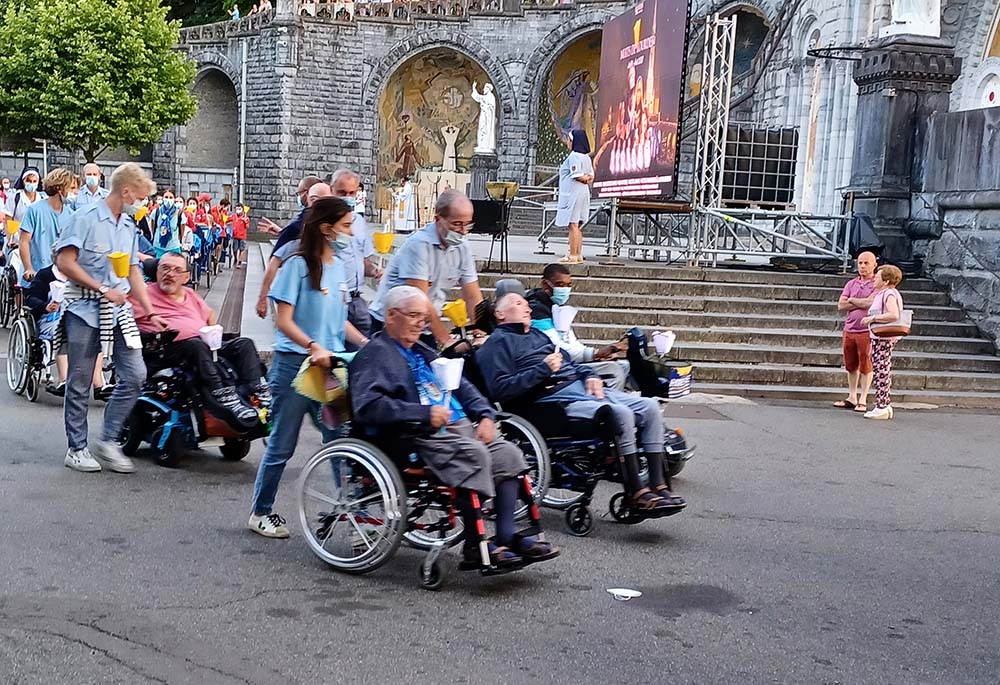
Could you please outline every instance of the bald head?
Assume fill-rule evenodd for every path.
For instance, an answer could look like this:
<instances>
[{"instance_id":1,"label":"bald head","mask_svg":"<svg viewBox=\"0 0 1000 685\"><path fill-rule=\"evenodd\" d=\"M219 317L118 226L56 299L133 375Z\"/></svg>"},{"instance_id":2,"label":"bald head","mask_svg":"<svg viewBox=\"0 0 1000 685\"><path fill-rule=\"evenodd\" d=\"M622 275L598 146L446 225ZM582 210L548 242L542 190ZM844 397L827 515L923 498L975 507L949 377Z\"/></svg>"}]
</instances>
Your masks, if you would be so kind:
<instances>
[{"instance_id":1,"label":"bald head","mask_svg":"<svg viewBox=\"0 0 1000 685\"><path fill-rule=\"evenodd\" d=\"M316 199L325 197L329 197L333 195L333 192L329 184L322 182L318 182L309 188L305 204L307 207L311 206Z\"/></svg>"},{"instance_id":2,"label":"bald head","mask_svg":"<svg viewBox=\"0 0 1000 685\"><path fill-rule=\"evenodd\" d=\"M872 251L864 251L859 254L857 258L857 268L859 276L863 279L868 279L873 277L877 264L877 257Z\"/></svg>"}]
</instances>

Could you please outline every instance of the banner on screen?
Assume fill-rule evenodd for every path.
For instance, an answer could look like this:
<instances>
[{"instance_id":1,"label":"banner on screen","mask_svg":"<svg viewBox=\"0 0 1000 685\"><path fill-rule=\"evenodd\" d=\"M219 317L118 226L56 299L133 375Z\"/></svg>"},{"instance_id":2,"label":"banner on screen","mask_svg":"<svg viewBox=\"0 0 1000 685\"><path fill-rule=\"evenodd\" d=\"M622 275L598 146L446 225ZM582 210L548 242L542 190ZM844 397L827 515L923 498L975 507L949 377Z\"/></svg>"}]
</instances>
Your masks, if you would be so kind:
<instances>
[{"instance_id":1,"label":"banner on screen","mask_svg":"<svg viewBox=\"0 0 1000 685\"><path fill-rule=\"evenodd\" d=\"M597 151L594 158L595 174L595 196L602 198L669 198L675 194L679 115L685 62L689 0L645 0L606 24L603 30L598 98Z\"/></svg>"}]
</instances>

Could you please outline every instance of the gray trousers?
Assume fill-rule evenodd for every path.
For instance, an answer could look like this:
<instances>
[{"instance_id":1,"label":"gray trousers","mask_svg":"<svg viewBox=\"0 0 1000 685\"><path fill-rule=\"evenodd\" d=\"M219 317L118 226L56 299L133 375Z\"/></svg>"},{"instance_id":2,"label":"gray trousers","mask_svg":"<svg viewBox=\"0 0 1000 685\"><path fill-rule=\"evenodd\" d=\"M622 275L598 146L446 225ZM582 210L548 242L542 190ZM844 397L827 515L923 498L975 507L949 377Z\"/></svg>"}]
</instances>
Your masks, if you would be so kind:
<instances>
[{"instance_id":1,"label":"gray trousers","mask_svg":"<svg viewBox=\"0 0 1000 685\"><path fill-rule=\"evenodd\" d=\"M88 407L96 360L101 350L100 330L92 327L74 313L66 312L64 316L68 368L64 404L64 421L69 449L80 450L88 446ZM133 409L146 376L146 368L142 355L142 351L128 348L119 328L115 328L114 336L113 359L117 383L105 409L101 441L112 441L118 438L125 421Z\"/></svg>"},{"instance_id":2,"label":"gray trousers","mask_svg":"<svg viewBox=\"0 0 1000 685\"><path fill-rule=\"evenodd\" d=\"M444 484L476 491L488 499L495 495L494 483L519 476L529 469L520 449L511 443L499 438L487 445L477 439L474 426L469 420L464 419L447 426L445 433L437 432L430 436L415 439L416 452L431 470Z\"/></svg>"},{"instance_id":3,"label":"gray trousers","mask_svg":"<svg viewBox=\"0 0 1000 685\"><path fill-rule=\"evenodd\" d=\"M605 390L605 398L600 400L586 394L582 382L578 381L569 386L542 399L543 402L557 402L562 405L570 418L593 419L600 407L609 406L613 412L619 447L623 454L632 454L637 452L637 441L646 453L662 453L664 449L664 426L662 412L659 404L655 399L642 397L614 390L609 388Z\"/></svg>"},{"instance_id":4,"label":"gray trousers","mask_svg":"<svg viewBox=\"0 0 1000 685\"><path fill-rule=\"evenodd\" d=\"M584 363L588 367L598 376L600 376L606 387L620 391L625 391L629 370L629 363L626 361L620 361L613 360L609 361L601 361Z\"/></svg>"}]
</instances>

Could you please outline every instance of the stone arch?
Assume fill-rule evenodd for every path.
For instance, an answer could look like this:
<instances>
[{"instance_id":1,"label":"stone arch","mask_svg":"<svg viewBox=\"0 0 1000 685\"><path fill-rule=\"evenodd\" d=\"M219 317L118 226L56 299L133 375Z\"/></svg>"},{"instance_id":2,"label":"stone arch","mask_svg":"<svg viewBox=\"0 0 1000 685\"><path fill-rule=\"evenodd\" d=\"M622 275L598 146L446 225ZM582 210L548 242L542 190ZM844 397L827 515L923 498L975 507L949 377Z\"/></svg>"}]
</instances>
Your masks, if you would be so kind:
<instances>
[{"instance_id":1,"label":"stone arch","mask_svg":"<svg viewBox=\"0 0 1000 685\"><path fill-rule=\"evenodd\" d=\"M212 66L199 71L192 86L192 91L198 101L198 107L194 118L185 125L186 150L184 162L188 166L219 168L232 168L237 165L239 152L239 100L235 84L221 67Z\"/></svg>"},{"instance_id":2,"label":"stone arch","mask_svg":"<svg viewBox=\"0 0 1000 685\"><path fill-rule=\"evenodd\" d=\"M219 52L207 50L191 55L191 60L195 62L197 67L194 83L196 83L208 73L213 70L221 71L229 80L236 92L238 98L242 96L240 70L226 56Z\"/></svg>"},{"instance_id":3,"label":"stone arch","mask_svg":"<svg viewBox=\"0 0 1000 685\"><path fill-rule=\"evenodd\" d=\"M528 133L527 137L528 153L524 158L522 175L524 179L530 180L529 173L534 166L538 134L539 100L550 70L566 48L588 33L601 30L605 24L617 15L612 11L601 9L588 9L578 13L545 36L529 57L521 84L518 99L527 112Z\"/></svg>"}]
</instances>

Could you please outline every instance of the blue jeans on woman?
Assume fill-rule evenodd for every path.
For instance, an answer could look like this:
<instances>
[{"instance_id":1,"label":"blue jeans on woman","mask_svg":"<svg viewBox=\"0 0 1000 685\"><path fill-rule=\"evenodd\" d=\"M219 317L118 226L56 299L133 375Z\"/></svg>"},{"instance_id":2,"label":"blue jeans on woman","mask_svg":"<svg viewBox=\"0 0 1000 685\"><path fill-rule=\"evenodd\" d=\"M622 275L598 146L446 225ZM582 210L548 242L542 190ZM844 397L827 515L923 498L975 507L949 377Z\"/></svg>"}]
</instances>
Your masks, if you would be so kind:
<instances>
[{"instance_id":1,"label":"blue jeans on woman","mask_svg":"<svg viewBox=\"0 0 1000 685\"><path fill-rule=\"evenodd\" d=\"M304 416L309 415L322 433L324 443L336 438L337 433L324 428L319 421L320 404L300 394L292 387L292 382L307 355L285 352L275 352L269 374L269 383L272 394L272 427L266 450L259 466L254 488L253 513L260 516L270 514L285 466L295 452Z\"/></svg>"}]
</instances>

